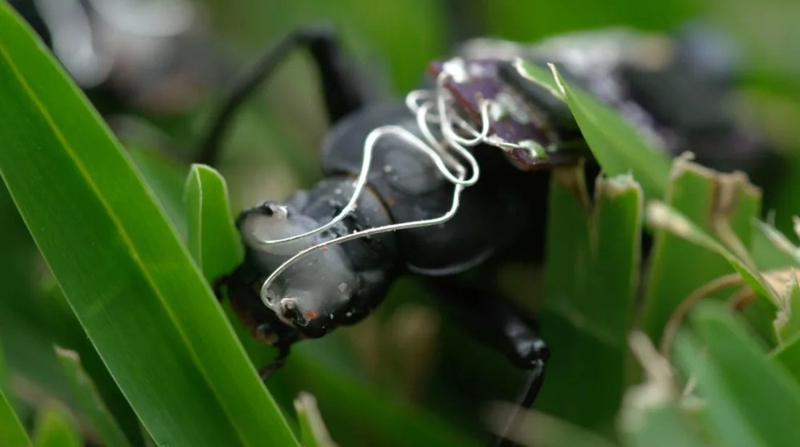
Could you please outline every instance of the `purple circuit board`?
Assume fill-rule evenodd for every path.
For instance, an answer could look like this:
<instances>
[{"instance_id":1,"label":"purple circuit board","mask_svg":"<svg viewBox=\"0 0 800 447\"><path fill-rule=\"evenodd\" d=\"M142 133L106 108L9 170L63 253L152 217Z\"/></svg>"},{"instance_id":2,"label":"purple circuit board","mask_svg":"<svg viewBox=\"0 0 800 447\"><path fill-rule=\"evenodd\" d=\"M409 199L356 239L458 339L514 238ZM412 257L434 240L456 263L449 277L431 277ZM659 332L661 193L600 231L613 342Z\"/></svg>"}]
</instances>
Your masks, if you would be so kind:
<instances>
[{"instance_id":1,"label":"purple circuit board","mask_svg":"<svg viewBox=\"0 0 800 447\"><path fill-rule=\"evenodd\" d=\"M500 106L505 112L496 117L490 112L490 135L515 144L525 143L529 145L533 144L541 148L548 148L545 154L537 156L532 150L515 148L505 151L509 159L520 170L538 170L549 169L556 165L575 165L584 154L573 150L558 150L552 135L547 133L547 122L527 103L523 94L501 78L498 72L498 65L504 61L490 60L464 60L460 65L464 76L457 80L452 77L444 85L451 93L459 105L476 126L480 126L480 99L487 99ZM436 78L442 72L445 62L435 61L429 64L429 72Z\"/></svg>"}]
</instances>

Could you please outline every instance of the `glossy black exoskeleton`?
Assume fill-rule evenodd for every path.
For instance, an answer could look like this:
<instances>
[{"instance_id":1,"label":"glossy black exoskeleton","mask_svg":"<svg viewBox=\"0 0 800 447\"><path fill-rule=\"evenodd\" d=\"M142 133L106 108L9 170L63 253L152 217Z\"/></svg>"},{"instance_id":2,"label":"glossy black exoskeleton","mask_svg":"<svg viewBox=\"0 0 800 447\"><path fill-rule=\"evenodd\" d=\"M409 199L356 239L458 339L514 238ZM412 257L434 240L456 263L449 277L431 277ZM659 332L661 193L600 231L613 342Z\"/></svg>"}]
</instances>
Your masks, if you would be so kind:
<instances>
[{"instance_id":1,"label":"glossy black exoskeleton","mask_svg":"<svg viewBox=\"0 0 800 447\"><path fill-rule=\"evenodd\" d=\"M329 31L301 30L282 39L235 87L203 143L201 161L213 164L219 140L237 107L295 46L307 47L320 70L328 113L333 125L319 155L326 178L310 190L297 192L284 202L267 201L243 212L237 222L247 252L243 265L217 283L219 294L226 290L237 312L259 339L280 349L278 360L261 372L265 376L282 364L291 344L301 339L321 337L339 325L355 324L376 308L397 276L409 272L427 277L430 285L450 302L477 336L507 355L515 365L530 372L519 403L529 407L540 388L549 351L539 337L535 324L489 286L467 287L456 276L469 270L488 269L510 256L534 256L542 237L549 167L591 157L565 104L520 74L512 61L518 57L539 65L554 61L565 76L617 109L673 155L691 149L701 161L723 169L756 166L763 157L762 143L727 110L736 74L734 59L708 49L690 33L676 40L624 31L573 35L529 46L494 40L475 40L463 45L456 56L466 75L456 84L447 86L467 116L478 108L469 98L490 97L512 103L510 114L522 117L511 131L492 125L492 133L525 134L538 148L550 148L547 159L532 157L529 152L479 146L471 149L481 168L481 180L464 191L459 209L449 221L438 225L376 235L321 249L284 271L270 287L270 307L262 303L261 288L266 278L295 253L318 242L393 223L430 219L444 214L450 209L454 190L426 156L398 138L384 138L377 143L365 187L353 212L323 233L283 244L266 245L262 242L299 234L324 225L345 208L361 169L366 138L375 129L392 124L421 137L416 118L402 102L371 103L355 71ZM433 74L442 70L442 64L431 64Z\"/></svg>"}]
</instances>

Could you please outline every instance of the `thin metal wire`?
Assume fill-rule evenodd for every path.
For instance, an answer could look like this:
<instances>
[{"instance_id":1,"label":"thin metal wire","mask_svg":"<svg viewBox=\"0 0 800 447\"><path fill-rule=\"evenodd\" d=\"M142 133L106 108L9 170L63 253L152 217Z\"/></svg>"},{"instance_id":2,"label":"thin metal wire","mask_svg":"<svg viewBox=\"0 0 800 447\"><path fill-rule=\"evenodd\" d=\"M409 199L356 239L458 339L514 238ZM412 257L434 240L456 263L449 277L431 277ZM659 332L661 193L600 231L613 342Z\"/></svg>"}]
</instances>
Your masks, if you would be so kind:
<instances>
[{"instance_id":1,"label":"thin metal wire","mask_svg":"<svg viewBox=\"0 0 800 447\"><path fill-rule=\"evenodd\" d=\"M260 293L261 300L269 309L276 310L277 302L273 302L269 296L269 289L275 279L292 265L311 254L320 250L356 239L393 231L437 225L447 222L455 215L460 205L460 196L465 187L461 184L456 184L454 189L451 207L446 213L436 218L392 224L356 232L330 240L322 242L302 250L283 263L264 281ZM368 138L367 147L371 150L377 140L386 135L392 134L413 144L418 148L417 143L423 142L405 129L395 126L383 126L372 131Z\"/></svg>"},{"instance_id":2,"label":"thin metal wire","mask_svg":"<svg viewBox=\"0 0 800 447\"><path fill-rule=\"evenodd\" d=\"M405 101L407 108L412 111L412 113L416 114L421 106L426 102L430 102L431 98L433 98L435 92L431 90L415 90L407 94ZM431 117L431 119L436 119L435 117Z\"/></svg>"},{"instance_id":3,"label":"thin metal wire","mask_svg":"<svg viewBox=\"0 0 800 447\"><path fill-rule=\"evenodd\" d=\"M437 155L431 157L437 168L450 183L470 186L476 183L480 175L480 171L477 161L471 153L457 142L450 142L450 138L459 138L462 144L473 146L479 144L489 134L488 101L481 104L482 128L480 132L471 129L475 136L472 141L461 139L453 131L445 102L441 99L443 95L439 91L439 115L438 119L441 123L442 132L460 156L468 161L472 175L468 180L458 179L446 166L445 159L454 166L464 167L437 144L426 123L426 115L430 105L427 101L420 106L417 102L418 98L432 94L428 91L415 91L408 94L406 103L412 111L416 112L418 125L432 147L425 146L425 150L432 149ZM343 220L349 213L355 210L358 199L366 183L372 158L372 150L367 150L366 144L360 172L350 199L341 212L325 224L319 227L303 233L280 239L259 240L260 244L267 246L291 242L320 233L332 227ZM439 76L442 91L443 83L448 78L443 71L443 76Z\"/></svg>"},{"instance_id":4,"label":"thin metal wire","mask_svg":"<svg viewBox=\"0 0 800 447\"><path fill-rule=\"evenodd\" d=\"M393 125L381 126L371 131L365 141L361 170L354 186L354 191L342 211L325 224L315 229L296 235L280 239L259 240L260 244L267 246L290 242L318 234L337 224L353 211L367 180L375 146L379 139L388 136L394 136L408 143L411 148L421 151L432 160L438 170L454 187L451 209L439 217L387 225L356 232L316 244L300 251L284 262L265 280L261 288L260 296L264 305L276 312L279 301L275 302L269 297L269 288L279 276L298 261L319 250L364 237L394 231L442 224L454 216L460 205L460 195L465 188L474 185L480 178L480 165L467 148L484 143L501 146L490 138L489 101L480 101L481 130L476 129L458 114L453 104L455 100L445 86L452 75L445 70L437 77L436 89L413 91L406 96L406 105L416 117L416 123L426 142L404 128ZM439 141L430 129L431 124L437 125L444 141ZM461 137L453 127L454 123L472 138ZM436 114L428 113L436 106Z\"/></svg>"}]
</instances>

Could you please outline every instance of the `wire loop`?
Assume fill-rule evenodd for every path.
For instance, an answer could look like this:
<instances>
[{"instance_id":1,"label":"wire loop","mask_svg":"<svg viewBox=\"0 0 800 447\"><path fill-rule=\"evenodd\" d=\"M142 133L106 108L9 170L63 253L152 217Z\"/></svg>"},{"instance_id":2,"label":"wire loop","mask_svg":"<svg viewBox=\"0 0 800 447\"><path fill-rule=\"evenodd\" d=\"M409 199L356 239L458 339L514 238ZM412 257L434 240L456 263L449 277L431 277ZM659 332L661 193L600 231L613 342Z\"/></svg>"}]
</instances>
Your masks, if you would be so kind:
<instances>
[{"instance_id":1,"label":"wire loop","mask_svg":"<svg viewBox=\"0 0 800 447\"><path fill-rule=\"evenodd\" d=\"M277 302L269 296L269 288L279 276L298 261L320 250L360 238L393 231L443 224L454 216L460 205L460 196L464 189L477 183L480 177L480 165L468 148L482 144L503 147L509 143L490 138L489 101L484 100L480 102L481 129L477 129L458 113L453 96L446 87L446 83L453 78L453 74L447 70L448 64L444 64L444 68L437 78L435 89L411 91L405 98L406 105L415 116L417 126L424 140L403 127L392 125L379 126L370 132L365 141L361 169L354 186L353 192L346 206L328 222L318 228L296 235L280 239L258 240L261 245L268 246L286 243L316 235L334 226L356 209L356 204L367 181L375 146L380 139L389 136L401 139L412 149L419 150L432 160L436 168L446 180L454 185L451 208L440 217L392 224L355 232L313 245L300 251L281 264L264 282L260 291L261 301L270 309L277 312ZM436 126L441 136L441 140L434 135L431 126ZM430 113L435 108L436 114Z\"/></svg>"}]
</instances>

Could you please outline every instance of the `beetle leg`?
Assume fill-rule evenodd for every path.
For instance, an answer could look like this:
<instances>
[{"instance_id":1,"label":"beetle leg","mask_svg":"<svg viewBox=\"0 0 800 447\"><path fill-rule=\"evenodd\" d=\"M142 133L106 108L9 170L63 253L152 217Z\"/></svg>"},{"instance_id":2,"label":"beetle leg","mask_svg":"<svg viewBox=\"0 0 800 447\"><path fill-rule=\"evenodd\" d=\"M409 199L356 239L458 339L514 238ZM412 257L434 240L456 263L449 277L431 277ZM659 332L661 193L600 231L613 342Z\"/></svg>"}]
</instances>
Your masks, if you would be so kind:
<instances>
[{"instance_id":1,"label":"beetle leg","mask_svg":"<svg viewBox=\"0 0 800 447\"><path fill-rule=\"evenodd\" d=\"M362 107L367 101L367 96L357 75L355 64L345 55L332 28L316 26L300 28L286 35L275 44L250 68L234 81L231 89L219 105L208 131L201 141L197 162L213 165L217 158L220 141L239 106L265 81L274 73L277 67L294 48L304 48L308 50L320 73L328 117L333 122Z\"/></svg>"},{"instance_id":2,"label":"beetle leg","mask_svg":"<svg viewBox=\"0 0 800 447\"><path fill-rule=\"evenodd\" d=\"M513 365L528 372L527 378L516 402L519 408L529 408L534 402L543 383L545 367L549 354L549 350L539 335L535 323L524 316L523 312L511 303L494 293L461 284L452 278L441 277L430 279L434 289L445 298L454 311L467 325L470 331L481 341L505 354ZM516 412L509 420L501 435L496 438L492 445L498 447L510 445L505 435L514 428L520 415Z\"/></svg>"},{"instance_id":3,"label":"beetle leg","mask_svg":"<svg viewBox=\"0 0 800 447\"><path fill-rule=\"evenodd\" d=\"M277 346L279 352L276 358L272 362L265 366L260 368L258 372L261 379L266 383L270 376L279 369L283 367L290 352L291 343L285 343Z\"/></svg>"},{"instance_id":4,"label":"beetle leg","mask_svg":"<svg viewBox=\"0 0 800 447\"><path fill-rule=\"evenodd\" d=\"M508 438L508 434L517 428L524 410L530 408L535 400L543 384L545 371L546 359L539 359L534 361L534 365L529 371L524 385L516 401L517 406L515 411L509 418L500 434L495 439L492 444L493 447L505 447L511 444Z\"/></svg>"}]
</instances>

